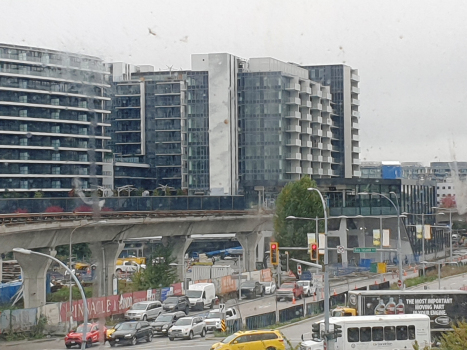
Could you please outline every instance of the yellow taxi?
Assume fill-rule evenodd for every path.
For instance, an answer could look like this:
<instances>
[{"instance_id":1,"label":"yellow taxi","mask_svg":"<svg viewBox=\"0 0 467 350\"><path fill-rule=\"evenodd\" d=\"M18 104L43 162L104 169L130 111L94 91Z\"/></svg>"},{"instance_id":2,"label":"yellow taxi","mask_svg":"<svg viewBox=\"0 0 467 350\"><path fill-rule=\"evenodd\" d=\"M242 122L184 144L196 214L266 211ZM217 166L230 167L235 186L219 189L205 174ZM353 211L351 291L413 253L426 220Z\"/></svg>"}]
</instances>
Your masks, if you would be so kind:
<instances>
[{"instance_id":1,"label":"yellow taxi","mask_svg":"<svg viewBox=\"0 0 467 350\"><path fill-rule=\"evenodd\" d=\"M241 331L227 337L220 342L216 343L211 346L211 350L240 350L244 349L255 350L264 350L268 349L285 350L284 336L282 334L279 330L254 330L250 331Z\"/></svg>"}]
</instances>

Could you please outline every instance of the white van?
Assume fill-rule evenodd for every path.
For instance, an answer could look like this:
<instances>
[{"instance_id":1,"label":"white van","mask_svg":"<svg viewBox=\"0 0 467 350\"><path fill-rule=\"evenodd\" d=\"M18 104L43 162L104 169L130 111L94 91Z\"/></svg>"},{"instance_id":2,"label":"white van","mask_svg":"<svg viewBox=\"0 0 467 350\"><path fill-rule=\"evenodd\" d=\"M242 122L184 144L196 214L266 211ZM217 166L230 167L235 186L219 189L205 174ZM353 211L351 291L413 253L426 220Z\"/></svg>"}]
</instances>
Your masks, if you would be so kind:
<instances>
[{"instance_id":1,"label":"white van","mask_svg":"<svg viewBox=\"0 0 467 350\"><path fill-rule=\"evenodd\" d=\"M215 289L215 285L212 283L198 283L190 285L188 290L186 291L186 295L189 299L190 303L190 308L193 310L204 310L205 307L213 307L216 300Z\"/></svg>"}]
</instances>

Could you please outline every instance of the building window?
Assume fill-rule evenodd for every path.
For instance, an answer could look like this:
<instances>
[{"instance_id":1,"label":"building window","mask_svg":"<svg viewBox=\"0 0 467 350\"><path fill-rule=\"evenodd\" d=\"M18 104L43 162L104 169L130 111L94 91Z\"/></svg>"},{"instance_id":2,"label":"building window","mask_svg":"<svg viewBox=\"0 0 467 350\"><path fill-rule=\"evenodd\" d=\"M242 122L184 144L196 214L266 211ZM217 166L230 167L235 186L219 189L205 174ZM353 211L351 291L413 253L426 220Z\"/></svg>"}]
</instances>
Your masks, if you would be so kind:
<instances>
[{"instance_id":1,"label":"building window","mask_svg":"<svg viewBox=\"0 0 467 350\"><path fill-rule=\"evenodd\" d=\"M23 189L29 189L29 182L26 180L21 180L20 183L20 188Z\"/></svg>"},{"instance_id":2,"label":"building window","mask_svg":"<svg viewBox=\"0 0 467 350\"><path fill-rule=\"evenodd\" d=\"M27 152L20 152L20 160L29 160L29 153Z\"/></svg>"},{"instance_id":3,"label":"building window","mask_svg":"<svg viewBox=\"0 0 467 350\"><path fill-rule=\"evenodd\" d=\"M25 132L29 131L28 130L28 125L26 124L20 124L20 131Z\"/></svg>"},{"instance_id":4,"label":"building window","mask_svg":"<svg viewBox=\"0 0 467 350\"><path fill-rule=\"evenodd\" d=\"M57 98L53 98L52 100L51 98L51 105L58 106L60 102L61 101Z\"/></svg>"},{"instance_id":5,"label":"building window","mask_svg":"<svg viewBox=\"0 0 467 350\"><path fill-rule=\"evenodd\" d=\"M57 175L61 174L61 168L59 167L52 167L52 173L53 175Z\"/></svg>"},{"instance_id":6,"label":"building window","mask_svg":"<svg viewBox=\"0 0 467 350\"><path fill-rule=\"evenodd\" d=\"M20 146L27 146L28 144L28 139L26 138L21 138L20 141Z\"/></svg>"},{"instance_id":7,"label":"building window","mask_svg":"<svg viewBox=\"0 0 467 350\"><path fill-rule=\"evenodd\" d=\"M21 166L20 169L20 174L28 174L28 166Z\"/></svg>"},{"instance_id":8,"label":"building window","mask_svg":"<svg viewBox=\"0 0 467 350\"><path fill-rule=\"evenodd\" d=\"M88 131L86 127L81 127L83 128L79 128L79 134L82 135L88 135Z\"/></svg>"},{"instance_id":9,"label":"building window","mask_svg":"<svg viewBox=\"0 0 467 350\"><path fill-rule=\"evenodd\" d=\"M79 168L79 175L88 175L88 168Z\"/></svg>"},{"instance_id":10,"label":"building window","mask_svg":"<svg viewBox=\"0 0 467 350\"><path fill-rule=\"evenodd\" d=\"M52 147L56 148L60 147L60 140L58 139L54 139L56 140L52 140Z\"/></svg>"},{"instance_id":11,"label":"building window","mask_svg":"<svg viewBox=\"0 0 467 350\"><path fill-rule=\"evenodd\" d=\"M83 108L87 108L87 101L79 101L78 106L78 107Z\"/></svg>"},{"instance_id":12,"label":"building window","mask_svg":"<svg viewBox=\"0 0 467 350\"><path fill-rule=\"evenodd\" d=\"M79 148L88 148L88 142L84 140L80 140L79 143Z\"/></svg>"},{"instance_id":13,"label":"building window","mask_svg":"<svg viewBox=\"0 0 467 350\"><path fill-rule=\"evenodd\" d=\"M28 111L26 110L20 110L19 112L19 116L22 117L27 117L28 115Z\"/></svg>"},{"instance_id":14,"label":"building window","mask_svg":"<svg viewBox=\"0 0 467 350\"><path fill-rule=\"evenodd\" d=\"M82 184L82 189L87 189L89 188L89 184L88 181L83 181Z\"/></svg>"},{"instance_id":15,"label":"building window","mask_svg":"<svg viewBox=\"0 0 467 350\"><path fill-rule=\"evenodd\" d=\"M60 112L58 111L54 112L52 112L51 115L51 119L60 119Z\"/></svg>"},{"instance_id":16,"label":"building window","mask_svg":"<svg viewBox=\"0 0 467 350\"><path fill-rule=\"evenodd\" d=\"M88 160L88 155L86 154L80 154L79 157L79 161L82 162L87 162Z\"/></svg>"},{"instance_id":17,"label":"building window","mask_svg":"<svg viewBox=\"0 0 467 350\"><path fill-rule=\"evenodd\" d=\"M80 114L82 115L78 115L78 121L82 121L86 122L88 121L87 116L86 114Z\"/></svg>"},{"instance_id":18,"label":"building window","mask_svg":"<svg viewBox=\"0 0 467 350\"><path fill-rule=\"evenodd\" d=\"M60 133L60 126L52 126L51 128L51 132L54 133Z\"/></svg>"},{"instance_id":19,"label":"building window","mask_svg":"<svg viewBox=\"0 0 467 350\"><path fill-rule=\"evenodd\" d=\"M28 98L27 98L26 94L25 96L20 96L19 98L19 102L22 103L27 103Z\"/></svg>"},{"instance_id":20,"label":"building window","mask_svg":"<svg viewBox=\"0 0 467 350\"><path fill-rule=\"evenodd\" d=\"M60 161L60 153L58 152L54 153L52 153L52 160L55 161Z\"/></svg>"},{"instance_id":21,"label":"building window","mask_svg":"<svg viewBox=\"0 0 467 350\"><path fill-rule=\"evenodd\" d=\"M56 188L61 188L61 181L57 180L53 180L55 181L52 181L52 188L58 189Z\"/></svg>"}]
</instances>

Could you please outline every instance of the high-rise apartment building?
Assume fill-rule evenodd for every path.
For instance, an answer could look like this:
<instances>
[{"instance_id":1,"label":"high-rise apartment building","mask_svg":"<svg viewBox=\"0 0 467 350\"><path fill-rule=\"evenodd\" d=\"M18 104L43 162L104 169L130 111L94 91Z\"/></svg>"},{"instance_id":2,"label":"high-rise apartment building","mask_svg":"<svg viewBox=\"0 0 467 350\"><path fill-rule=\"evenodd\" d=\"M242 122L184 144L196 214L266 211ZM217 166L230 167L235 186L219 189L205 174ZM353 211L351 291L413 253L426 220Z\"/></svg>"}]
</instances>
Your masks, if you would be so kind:
<instances>
[{"instance_id":1,"label":"high-rise apartment building","mask_svg":"<svg viewBox=\"0 0 467 350\"><path fill-rule=\"evenodd\" d=\"M335 140L333 140L333 156L336 160L336 164L333 168L337 176L345 178L361 177L360 167L359 122L360 115L359 108L360 104L359 95L360 91L359 84L360 78L357 70L342 64L335 65L318 65L302 66L310 72L309 78L326 86L329 86L332 97L333 114L331 115L335 128Z\"/></svg>"},{"instance_id":2,"label":"high-rise apartment building","mask_svg":"<svg viewBox=\"0 0 467 350\"><path fill-rule=\"evenodd\" d=\"M347 66L318 66L303 67L269 58L244 59L225 53L192 55L192 69L184 71L155 71L149 66L132 66L117 62L111 65L115 89L114 107L112 113L112 145L115 155L115 182L119 185L131 184L148 188L148 184L140 181L147 176L147 180L153 179L151 186L160 185L187 190L189 194L200 193L222 195L231 195L253 193L256 186L266 187L265 192L277 193L284 184L305 175L316 178L347 177L359 177L358 116L358 77L356 71ZM134 169L134 177L127 175ZM334 79L327 79L328 72Z\"/></svg>"},{"instance_id":3,"label":"high-rise apartment building","mask_svg":"<svg viewBox=\"0 0 467 350\"><path fill-rule=\"evenodd\" d=\"M106 128L111 125L107 118L110 112L105 105L111 100L106 93L109 87L108 74L101 59L95 57L38 48L0 44L0 191L10 191L33 196L35 191L43 191L55 196L66 196L76 185L86 189L93 185L113 188L113 171L111 163L106 162L111 151L105 143L111 138L106 135ZM79 185L73 179L79 179Z\"/></svg>"}]
</instances>

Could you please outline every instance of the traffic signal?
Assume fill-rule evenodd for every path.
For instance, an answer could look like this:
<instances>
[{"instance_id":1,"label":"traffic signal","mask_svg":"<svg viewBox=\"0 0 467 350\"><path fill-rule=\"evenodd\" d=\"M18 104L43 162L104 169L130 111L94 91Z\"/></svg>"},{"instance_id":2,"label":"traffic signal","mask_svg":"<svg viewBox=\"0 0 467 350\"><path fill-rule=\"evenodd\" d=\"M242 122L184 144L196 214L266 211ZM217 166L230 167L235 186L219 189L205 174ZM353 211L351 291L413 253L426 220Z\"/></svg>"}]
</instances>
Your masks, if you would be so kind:
<instances>
[{"instance_id":1,"label":"traffic signal","mask_svg":"<svg viewBox=\"0 0 467 350\"><path fill-rule=\"evenodd\" d=\"M287 251L285 254L279 254L280 258L281 269L287 271L289 270L289 256Z\"/></svg>"},{"instance_id":2,"label":"traffic signal","mask_svg":"<svg viewBox=\"0 0 467 350\"><path fill-rule=\"evenodd\" d=\"M320 324L318 323L313 323L312 326L312 339L320 339Z\"/></svg>"},{"instance_id":3,"label":"traffic signal","mask_svg":"<svg viewBox=\"0 0 467 350\"><path fill-rule=\"evenodd\" d=\"M318 262L319 258L318 250L318 246L317 243L311 243L310 246L310 260L313 261Z\"/></svg>"},{"instance_id":4,"label":"traffic signal","mask_svg":"<svg viewBox=\"0 0 467 350\"><path fill-rule=\"evenodd\" d=\"M342 337L342 326L337 324L334 324L334 335L337 339L337 337Z\"/></svg>"},{"instance_id":5,"label":"traffic signal","mask_svg":"<svg viewBox=\"0 0 467 350\"><path fill-rule=\"evenodd\" d=\"M270 262L273 266L277 266L279 263L279 246L277 242L270 242Z\"/></svg>"}]
</instances>

